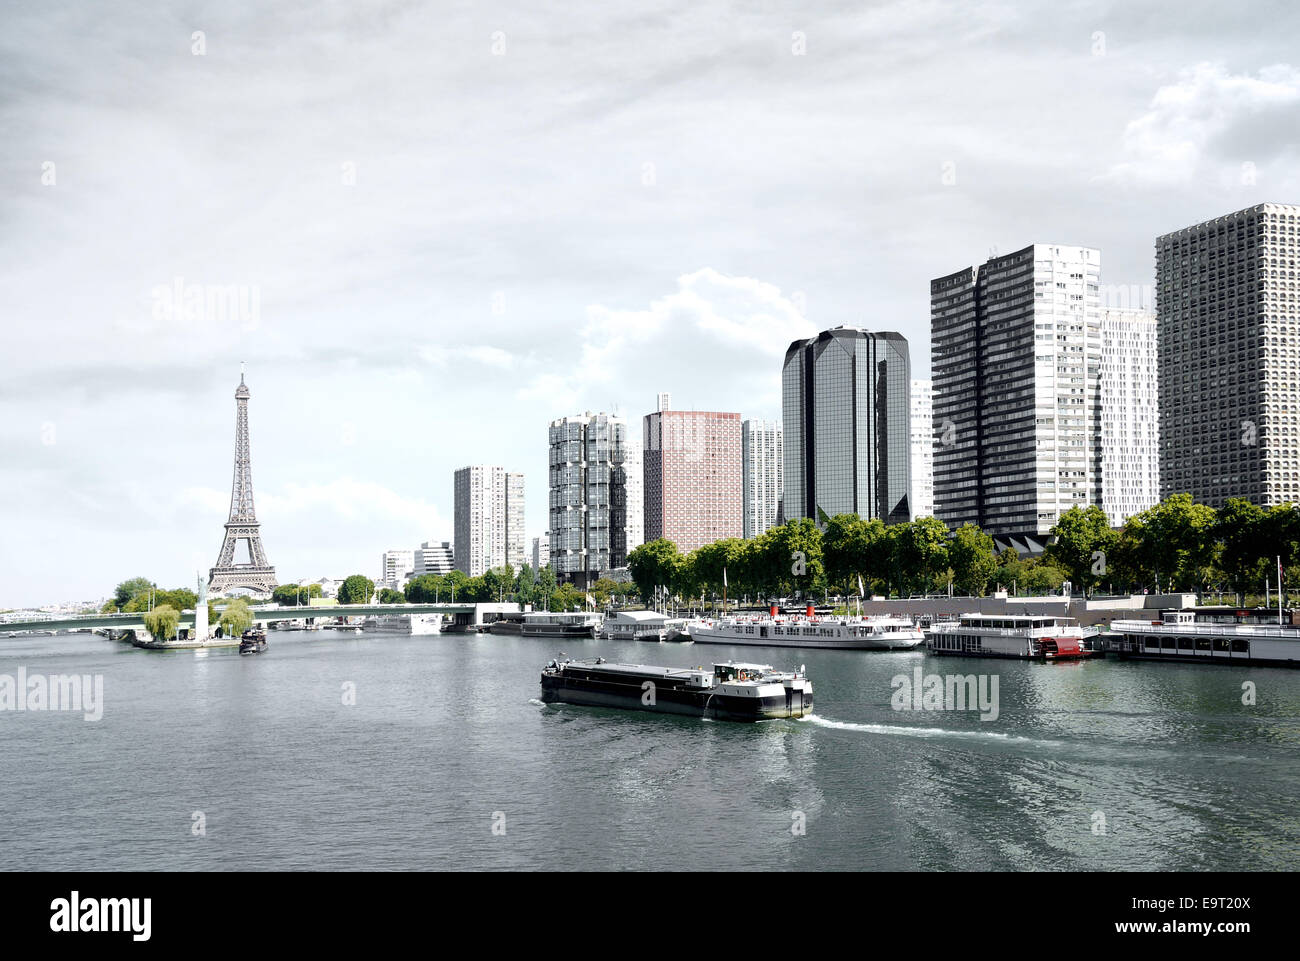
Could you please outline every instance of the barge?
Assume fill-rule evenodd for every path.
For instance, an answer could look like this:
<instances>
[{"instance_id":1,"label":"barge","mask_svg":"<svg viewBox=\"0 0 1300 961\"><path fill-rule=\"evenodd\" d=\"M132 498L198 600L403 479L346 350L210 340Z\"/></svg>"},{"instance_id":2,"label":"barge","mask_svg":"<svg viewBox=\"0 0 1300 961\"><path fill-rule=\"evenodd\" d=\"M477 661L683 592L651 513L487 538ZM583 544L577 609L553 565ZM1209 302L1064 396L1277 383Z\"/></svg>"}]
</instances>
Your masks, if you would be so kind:
<instances>
[{"instance_id":1,"label":"barge","mask_svg":"<svg viewBox=\"0 0 1300 961\"><path fill-rule=\"evenodd\" d=\"M1247 612L1240 612L1234 621L1198 617L1194 611L1163 611L1160 621L1120 620L1112 622L1108 636L1109 650L1123 659L1287 667L1300 667L1300 626L1293 624L1272 624L1249 620Z\"/></svg>"},{"instance_id":2,"label":"barge","mask_svg":"<svg viewBox=\"0 0 1300 961\"><path fill-rule=\"evenodd\" d=\"M520 633L525 637L580 637L593 638L599 636L603 617L599 613L589 612L555 613L538 612L524 614Z\"/></svg>"},{"instance_id":3,"label":"barge","mask_svg":"<svg viewBox=\"0 0 1300 961\"><path fill-rule=\"evenodd\" d=\"M611 663L600 657L586 660L558 659L550 661L541 673L542 701L670 713L720 720L749 721L802 717L813 712L813 685L803 672L780 672L767 665L732 662L714 664L712 670Z\"/></svg>"},{"instance_id":4,"label":"barge","mask_svg":"<svg viewBox=\"0 0 1300 961\"><path fill-rule=\"evenodd\" d=\"M268 647L265 630L255 628L244 631L240 639L238 651L240 655L258 654L264 653Z\"/></svg>"},{"instance_id":5,"label":"barge","mask_svg":"<svg viewBox=\"0 0 1300 961\"><path fill-rule=\"evenodd\" d=\"M1104 654L1101 635L1096 627L1081 627L1075 619L1061 616L1035 615L982 614L964 614L955 622L937 623L930 629L926 643L930 653L982 657L997 657L1053 661L1079 659Z\"/></svg>"}]
</instances>

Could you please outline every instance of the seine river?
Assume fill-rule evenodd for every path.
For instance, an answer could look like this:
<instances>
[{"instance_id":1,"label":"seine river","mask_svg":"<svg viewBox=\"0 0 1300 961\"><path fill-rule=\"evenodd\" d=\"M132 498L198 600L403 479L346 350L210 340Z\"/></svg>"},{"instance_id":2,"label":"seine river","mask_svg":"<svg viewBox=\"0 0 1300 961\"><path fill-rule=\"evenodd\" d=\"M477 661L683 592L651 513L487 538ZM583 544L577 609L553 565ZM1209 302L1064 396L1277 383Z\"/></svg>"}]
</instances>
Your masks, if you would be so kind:
<instances>
[{"instance_id":1,"label":"seine river","mask_svg":"<svg viewBox=\"0 0 1300 961\"><path fill-rule=\"evenodd\" d=\"M7 869L387 869L1278 870L1300 864L1300 671L1104 662L1049 665L900 653L801 651L595 641L550 642L492 635L424 637L272 631L267 655L243 658L230 651L156 653L85 634L0 640L0 674L100 674L104 681L103 719L53 712L0 712L0 835ZM817 690L815 717L750 725L539 703L538 670L561 648L574 655L693 667L732 657L807 668ZM988 674L999 678L999 717L990 722L968 711L894 711L891 680L920 667L924 674ZM1256 704L1242 705L1244 681L1255 684Z\"/></svg>"}]
</instances>

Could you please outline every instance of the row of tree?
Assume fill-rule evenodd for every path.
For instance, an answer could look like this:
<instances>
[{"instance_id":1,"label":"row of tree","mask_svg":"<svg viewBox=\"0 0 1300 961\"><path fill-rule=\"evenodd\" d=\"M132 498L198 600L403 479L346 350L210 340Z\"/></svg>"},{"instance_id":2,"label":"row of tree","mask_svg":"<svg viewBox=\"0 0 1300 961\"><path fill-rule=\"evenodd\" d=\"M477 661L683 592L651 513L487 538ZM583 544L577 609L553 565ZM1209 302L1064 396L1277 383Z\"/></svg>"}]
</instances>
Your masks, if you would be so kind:
<instances>
[{"instance_id":1,"label":"row of tree","mask_svg":"<svg viewBox=\"0 0 1300 961\"><path fill-rule=\"evenodd\" d=\"M1022 558L1010 548L997 554L993 538L972 524L953 531L933 516L893 525L851 514L836 515L820 526L809 519L792 520L751 539L723 539L683 555L671 541L659 540L640 546L629 555L629 570L640 596L648 602L659 589L683 598L719 595L764 597L858 593L905 596L951 590L961 595L980 596L996 587L1034 595L1058 591L1067 580L1079 591L1263 591L1266 577L1277 587L1276 560L1280 556L1288 583L1300 582L1300 511L1291 505L1263 509L1244 500L1230 500L1219 512L1180 493L1129 519L1122 528L1113 530L1100 507L1074 508L1064 513L1051 531L1050 544L1040 558Z\"/></svg>"}]
</instances>

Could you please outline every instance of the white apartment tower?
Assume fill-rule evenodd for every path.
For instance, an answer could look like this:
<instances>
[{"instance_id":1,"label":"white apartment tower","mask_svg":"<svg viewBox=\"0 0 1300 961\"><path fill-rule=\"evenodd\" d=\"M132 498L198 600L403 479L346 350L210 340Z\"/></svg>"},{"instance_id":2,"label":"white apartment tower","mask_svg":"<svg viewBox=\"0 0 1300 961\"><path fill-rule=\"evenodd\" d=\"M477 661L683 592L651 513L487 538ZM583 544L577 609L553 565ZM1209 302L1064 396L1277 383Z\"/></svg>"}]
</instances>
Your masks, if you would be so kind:
<instances>
[{"instance_id":1,"label":"white apartment tower","mask_svg":"<svg viewBox=\"0 0 1300 961\"><path fill-rule=\"evenodd\" d=\"M450 572L454 567L454 551L451 542L423 542L420 547L414 553L415 557L414 576L418 577L428 574L440 576Z\"/></svg>"},{"instance_id":2,"label":"white apartment tower","mask_svg":"<svg viewBox=\"0 0 1300 961\"><path fill-rule=\"evenodd\" d=\"M415 569L415 551L399 549L382 552L380 586L400 590L413 574Z\"/></svg>"},{"instance_id":3,"label":"white apartment tower","mask_svg":"<svg viewBox=\"0 0 1300 961\"><path fill-rule=\"evenodd\" d=\"M929 380L913 379L911 383L910 408L911 493L909 498L912 519L934 516L934 490L933 457L934 441L931 394L933 383Z\"/></svg>"},{"instance_id":4,"label":"white apartment tower","mask_svg":"<svg viewBox=\"0 0 1300 961\"><path fill-rule=\"evenodd\" d=\"M524 561L524 483L522 474L508 472L502 467L479 465L462 468L455 472L455 522L454 557L455 567L471 577L480 576L488 570L509 564L517 569Z\"/></svg>"},{"instance_id":5,"label":"white apartment tower","mask_svg":"<svg viewBox=\"0 0 1300 961\"><path fill-rule=\"evenodd\" d=\"M783 432L781 422L750 419L742 423L743 535L746 539L757 537L776 524L779 503L783 495Z\"/></svg>"},{"instance_id":6,"label":"white apartment tower","mask_svg":"<svg viewBox=\"0 0 1300 961\"><path fill-rule=\"evenodd\" d=\"M1150 310L1103 307L1101 314L1101 348L1100 379L1102 507L1113 527L1123 525L1129 518L1157 504L1160 499L1159 455L1160 443L1158 336L1156 315Z\"/></svg>"},{"instance_id":7,"label":"white apartment tower","mask_svg":"<svg viewBox=\"0 0 1300 961\"><path fill-rule=\"evenodd\" d=\"M954 529L969 521L991 534L1030 538L1038 547L1062 513L1074 507L1101 503L1099 388L1100 350L1100 253L1096 249L1053 244L1035 244L931 282L935 514Z\"/></svg>"}]
</instances>

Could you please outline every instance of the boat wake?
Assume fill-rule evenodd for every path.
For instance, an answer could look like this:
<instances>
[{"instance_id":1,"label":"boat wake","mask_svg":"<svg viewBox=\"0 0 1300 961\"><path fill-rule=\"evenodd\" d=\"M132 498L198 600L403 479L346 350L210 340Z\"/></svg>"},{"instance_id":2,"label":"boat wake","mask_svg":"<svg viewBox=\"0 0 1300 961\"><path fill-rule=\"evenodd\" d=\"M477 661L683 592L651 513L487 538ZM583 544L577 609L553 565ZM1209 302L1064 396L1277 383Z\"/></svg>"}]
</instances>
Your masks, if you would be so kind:
<instances>
[{"instance_id":1,"label":"boat wake","mask_svg":"<svg viewBox=\"0 0 1300 961\"><path fill-rule=\"evenodd\" d=\"M548 706L546 702L536 698L529 698L528 703L536 706L543 707Z\"/></svg>"},{"instance_id":2,"label":"boat wake","mask_svg":"<svg viewBox=\"0 0 1300 961\"><path fill-rule=\"evenodd\" d=\"M1058 746L1061 742L1036 739L996 732L979 730L955 730L897 725L874 724L836 721L813 714L802 717L802 721L826 728L841 730L858 731L867 733L932 738L957 738L990 739L1008 742L1034 743L1052 746Z\"/></svg>"}]
</instances>

